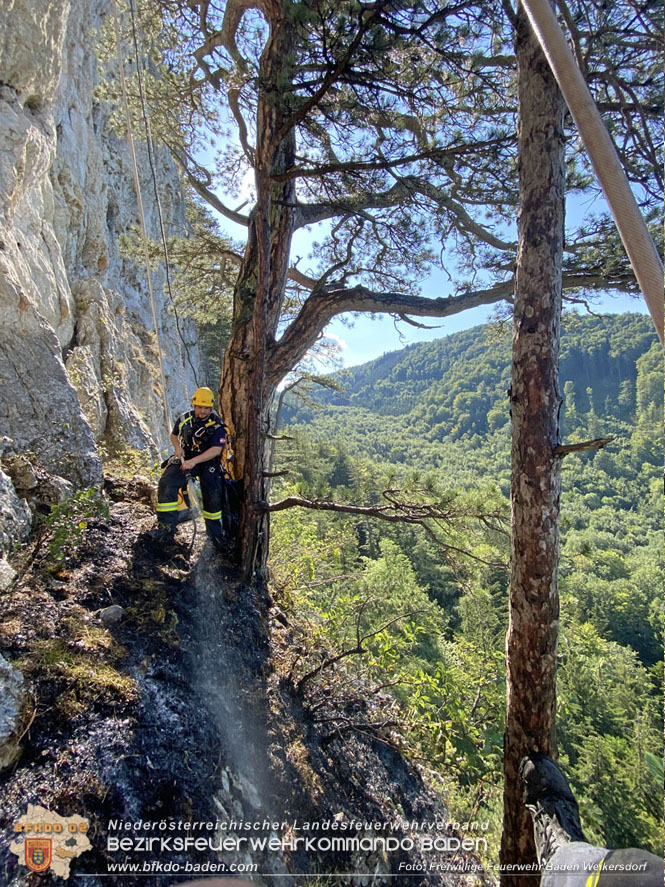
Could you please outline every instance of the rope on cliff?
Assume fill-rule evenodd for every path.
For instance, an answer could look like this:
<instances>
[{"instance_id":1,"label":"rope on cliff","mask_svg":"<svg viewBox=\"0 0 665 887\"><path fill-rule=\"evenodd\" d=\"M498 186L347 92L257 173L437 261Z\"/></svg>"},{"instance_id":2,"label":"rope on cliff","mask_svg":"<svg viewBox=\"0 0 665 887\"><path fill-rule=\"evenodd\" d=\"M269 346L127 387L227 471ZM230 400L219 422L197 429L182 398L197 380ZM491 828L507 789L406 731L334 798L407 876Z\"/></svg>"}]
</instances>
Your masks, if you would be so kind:
<instances>
[{"instance_id":1,"label":"rope on cliff","mask_svg":"<svg viewBox=\"0 0 665 887\"><path fill-rule=\"evenodd\" d=\"M171 269L164 223L154 161L154 148L144 94L136 26L134 0L129 0L129 4L131 20L138 88L145 133L149 165L152 177L153 187L159 222L162 245L167 289L175 320L176 328L197 387L199 384L196 371L191 359L188 347L183 335L171 285Z\"/></svg>"},{"instance_id":2,"label":"rope on cliff","mask_svg":"<svg viewBox=\"0 0 665 887\"><path fill-rule=\"evenodd\" d=\"M663 264L637 204L611 138L548 0L523 0L523 4L533 28L570 110L608 203L654 323L659 339L663 345Z\"/></svg>"},{"instance_id":3,"label":"rope on cliff","mask_svg":"<svg viewBox=\"0 0 665 887\"><path fill-rule=\"evenodd\" d=\"M171 432L171 421L166 392L166 384L159 328L152 279L148 242L134 142L122 57L120 39L120 30L116 0L113 0L113 10L116 48L118 60L120 79L132 165L142 236L145 264L154 325L157 342L163 405L167 433Z\"/></svg>"}]
</instances>

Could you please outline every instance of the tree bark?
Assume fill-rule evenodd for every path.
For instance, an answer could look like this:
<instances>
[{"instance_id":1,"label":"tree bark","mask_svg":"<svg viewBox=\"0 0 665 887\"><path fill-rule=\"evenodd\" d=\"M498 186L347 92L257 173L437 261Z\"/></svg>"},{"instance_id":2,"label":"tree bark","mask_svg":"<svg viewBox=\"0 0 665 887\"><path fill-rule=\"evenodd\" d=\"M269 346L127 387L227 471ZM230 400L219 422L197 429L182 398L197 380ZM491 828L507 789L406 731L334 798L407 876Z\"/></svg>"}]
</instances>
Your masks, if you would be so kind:
<instances>
[{"instance_id":1,"label":"tree bark","mask_svg":"<svg viewBox=\"0 0 665 887\"><path fill-rule=\"evenodd\" d=\"M565 106L560 91L521 7L518 11L516 50L518 63L520 207L518 219L518 250L513 334L512 411L512 548L509 625L507 639L507 705L504 756L504 820L501 853L502 866L529 866L537 863L531 819L523 801L518 767L524 754L539 751L555 757L555 682L559 607L557 585L559 543L560 458L553 452L560 442L559 415L562 400L558 380L564 226L565 173L563 119ZM537 887L540 875L525 875L526 867L521 874L502 874L501 887Z\"/></svg>"},{"instance_id":2,"label":"tree bark","mask_svg":"<svg viewBox=\"0 0 665 887\"><path fill-rule=\"evenodd\" d=\"M229 429L236 454L232 469L234 476L243 479L243 499L237 543L241 569L245 577L265 578L269 541L269 521L263 505L266 499L267 438L270 422L269 414L277 382L266 379L266 358L268 345L274 341L284 298L293 228L295 185L292 179L275 182L275 176L281 175L293 167L295 151L295 131L290 129L284 137L278 137L289 111L282 84L289 81L289 27L280 1L262 3L262 9L270 27L270 35L262 52L260 78L262 82L257 109L255 158L256 206L249 219L247 244L235 289L232 334L225 353L220 386L220 401L224 419Z\"/></svg>"},{"instance_id":3,"label":"tree bark","mask_svg":"<svg viewBox=\"0 0 665 887\"><path fill-rule=\"evenodd\" d=\"M511 283L501 284L488 290L435 301L397 293L372 294L363 287L344 288L337 285L317 288L317 284L298 315L277 342L278 325L284 301L293 231L298 221L295 168L296 134L294 122L303 111L290 107L290 93L284 86L293 80L292 42L294 38L287 5L278 0L261 0L260 9L271 29L260 59L255 148L244 139L245 150L255 169L256 205L248 219L248 237L234 293L234 311L231 336L225 352L219 392L222 415L229 430L236 458L231 468L234 478L243 480L243 499L237 541L237 556L245 579L266 577L269 546L269 513L266 507L269 491L268 467L269 451L270 410L279 382L306 353L330 318L345 311L385 311L430 316L445 316L479 304L489 304L510 296ZM226 42L231 41L235 18L230 17ZM249 130L240 119L239 126L245 133ZM367 29L364 20L359 33Z\"/></svg>"}]
</instances>

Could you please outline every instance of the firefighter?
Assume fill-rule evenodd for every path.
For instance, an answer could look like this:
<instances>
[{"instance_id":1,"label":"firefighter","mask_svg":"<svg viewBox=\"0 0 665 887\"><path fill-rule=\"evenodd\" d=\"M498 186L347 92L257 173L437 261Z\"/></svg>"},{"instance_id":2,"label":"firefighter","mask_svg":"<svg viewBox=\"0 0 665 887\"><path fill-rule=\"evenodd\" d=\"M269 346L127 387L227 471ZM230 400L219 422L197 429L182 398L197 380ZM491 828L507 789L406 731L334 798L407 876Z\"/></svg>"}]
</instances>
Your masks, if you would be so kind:
<instances>
[{"instance_id":1,"label":"firefighter","mask_svg":"<svg viewBox=\"0 0 665 887\"><path fill-rule=\"evenodd\" d=\"M214 395L211 389L199 386L192 398L193 409L180 416L175 423L170 438L176 454L169 460L159 481L157 510L158 526L151 536L162 542L172 540L180 517L178 498L186 489L189 478L199 478L206 532L217 550L227 551L229 546L222 525L222 469L220 456L227 439L227 431L221 418L214 410Z\"/></svg>"}]
</instances>

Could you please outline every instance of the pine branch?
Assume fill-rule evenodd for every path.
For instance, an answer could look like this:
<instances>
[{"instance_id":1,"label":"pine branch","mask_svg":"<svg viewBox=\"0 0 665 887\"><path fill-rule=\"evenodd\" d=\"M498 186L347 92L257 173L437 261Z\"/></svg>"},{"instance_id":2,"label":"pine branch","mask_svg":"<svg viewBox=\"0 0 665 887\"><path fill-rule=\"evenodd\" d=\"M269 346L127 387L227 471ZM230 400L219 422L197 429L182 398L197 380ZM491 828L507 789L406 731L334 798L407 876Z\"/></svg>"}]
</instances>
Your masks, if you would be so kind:
<instances>
[{"instance_id":1,"label":"pine branch","mask_svg":"<svg viewBox=\"0 0 665 887\"><path fill-rule=\"evenodd\" d=\"M200 64L205 55L209 55L218 47L223 47L237 64L244 65L244 61L240 55L235 39L236 33L244 13L250 9L261 9L261 3L256 0L227 0L221 29L207 36L205 43L194 53L195 57Z\"/></svg>"},{"instance_id":2,"label":"pine branch","mask_svg":"<svg viewBox=\"0 0 665 887\"><path fill-rule=\"evenodd\" d=\"M383 495L390 503L386 505L360 506L315 499L312 500L297 496L289 496L272 504L264 503L262 509L272 512L280 511L296 507L339 512L364 517L369 517L396 523L404 523L421 527L437 546L444 551L449 551L493 567L506 567L503 563L484 559L467 550L451 544L440 538L429 525L429 521L437 522L450 520L454 514L438 506L429 504L423 505L400 502L389 495L395 491L385 491ZM482 520L482 515L475 516Z\"/></svg>"},{"instance_id":3,"label":"pine branch","mask_svg":"<svg viewBox=\"0 0 665 887\"><path fill-rule=\"evenodd\" d=\"M306 118L312 109L317 106L350 65L364 36L375 22L384 6L389 4L390 0L378 0L372 5L373 9L360 7L357 33L351 41L343 55L325 75L319 89L305 101L291 117L285 120L275 137L275 144L279 144L293 128Z\"/></svg>"},{"instance_id":4,"label":"pine branch","mask_svg":"<svg viewBox=\"0 0 665 887\"><path fill-rule=\"evenodd\" d=\"M430 330L439 328L439 325L435 325L433 326L417 322L413 320L404 314L398 314L399 320L400 320L415 328L423 330Z\"/></svg>"},{"instance_id":5,"label":"pine branch","mask_svg":"<svg viewBox=\"0 0 665 887\"><path fill-rule=\"evenodd\" d=\"M296 692L300 693L305 684L323 671L350 655L361 655L367 652L364 646L365 641L377 635L398 622L426 612L425 610L418 610L400 614L374 630L363 635L360 634L360 619L365 608L370 603L376 602L376 599L365 601L358 611L356 627L356 645L351 648L347 648L339 653L326 659L315 668L311 670L301 677L296 686Z\"/></svg>"},{"instance_id":6,"label":"pine branch","mask_svg":"<svg viewBox=\"0 0 665 887\"><path fill-rule=\"evenodd\" d=\"M448 210L457 220L458 227L473 234L479 239L500 250L516 250L517 243L501 240L475 221L458 201L453 200L443 189L421 179L411 176L403 180L413 191L426 197L439 206Z\"/></svg>"},{"instance_id":7,"label":"pine branch","mask_svg":"<svg viewBox=\"0 0 665 887\"><path fill-rule=\"evenodd\" d=\"M306 275L294 267L290 267L287 273L288 278L307 289L312 290L318 284L316 280ZM240 266L243 260L241 255L229 249L224 249L218 253L220 258L231 261L236 265Z\"/></svg>"},{"instance_id":8,"label":"pine branch","mask_svg":"<svg viewBox=\"0 0 665 887\"><path fill-rule=\"evenodd\" d=\"M212 180L210 173L188 155L184 157L181 150L170 144L165 142L171 153L183 172L188 182L199 196L214 209L222 215L237 224L247 227L249 223L249 218L225 206L216 194L211 190ZM205 176L205 181L200 180L191 170L190 164Z\"/></svg>"},{"instance_id":9,"label":"pine branch","mask_svg":"<svg viewBox=\"0 0 665 887\"><path fill-rule=\"evenodd\" d=\"M366 172L392 169L426 160L443 160L471 154L476 157L478 150L505 146L506 138L499 138L447 148L435 148L389 159L366 161L351 161L313 166L295 166L281 174L272 176L273 181L282 182L294 178L319 178L323 176L338 173Z\"/></svg>"},{"instance_id":10,"label":"pine branch","mask_svg":"<svg viewBox=\"0 0 665 887\"><path fill-rule=\"evenodd\" d=\"M256 159L256 151L249 143L247 126L240 107L240 90L234 87L228 89L227 95L229 106L237 125L239 138L244 153L250 165L254 166Z\"/></svg>"},{"instance_id":11,"label":"pine branch","mask_svg":"<svg viewBox=\"0 0 665 887\"><path fill-rule=\"evenodd\" d=\"M516 243L501 240L475 221L461 204L455 200L442 188L436 186L417 176L398 177L396 183L386 191L377 193L372 191L360 196L311 205L299 205L295 214L294 227L298 228L309 225L343 214L358 214L371 209L383 209L401 205L407 199L416 195L424 196L437 206L448 211L456 220L456 226L473 234L481 240L498 249L505 250L516 250ZM389 165L389 160L384 160L387 169Z\"/></svg>"},{"instance_id":12,"label":"pine branch","mask_svg":"<svg viewBox=\"0 0 665 887\"><path fill-rule=\"evenodd\" d=\"M345 288L335 284L314 289L302 306L297 316L287 328L279 341L272 346L268 367L268 374L271 381L278 383L315 343L321 331L336 315L347 312L380 313L426 317L447 317L476 306L493 304L503 300L510 301L513 291L512 279L483 290L474 291L455 296L432 299L395 292L374 292L363 286Z\"/></svg>"},{"instance_id":13,"label":"pine branch","mask_svg":"<svg viewBox=\"0 0 665 887\"><path fill-rule=\"evenodd\" d=\"M400 205L410 194L406 176L386 191L382 192L371 191L360 196L348 197L316 204L300 204L296 207L294 215L294 228L298 229L322 221L342 215L355 215L367 210L389 208Z\"/></svg>"},{"instance_id":14,"label":"pine branch","mask_svg":"<svg viewBox=\"0 0 665 887\"><path fill-rule=\"evenodd\" d=\"M557 446L553 451L554 456L562 457L573 452L588 451L592 451L601 449L614 440L614 436L607 438L600 438L578 443Z\"/></svg>"}]
</instances>

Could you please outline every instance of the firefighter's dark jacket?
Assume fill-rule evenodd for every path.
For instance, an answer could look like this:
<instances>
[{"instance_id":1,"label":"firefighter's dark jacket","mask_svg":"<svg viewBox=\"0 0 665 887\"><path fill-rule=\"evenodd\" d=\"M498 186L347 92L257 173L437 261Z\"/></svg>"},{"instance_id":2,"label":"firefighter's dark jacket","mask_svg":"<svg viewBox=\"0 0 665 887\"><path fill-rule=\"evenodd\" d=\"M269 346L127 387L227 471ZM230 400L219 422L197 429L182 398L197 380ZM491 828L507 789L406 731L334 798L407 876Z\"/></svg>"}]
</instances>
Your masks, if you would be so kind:
<instances>
[{"instance_id":1,"label":"firefighter's dark jacket","mask_svg":"<svg viewBox=\"0 0 665 887\"><path fill-rule=\"evenodd\" d=\"M190 410L178 418L173 428L172 433L179 438L187 460L203 453L212 447L222 447L226 441L227 430L220 416L214 411L205 419L196 418L194 411Z\"/></svg>"}]
</instances>

